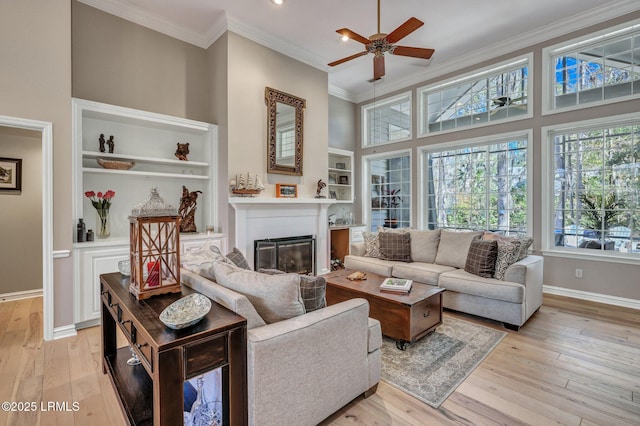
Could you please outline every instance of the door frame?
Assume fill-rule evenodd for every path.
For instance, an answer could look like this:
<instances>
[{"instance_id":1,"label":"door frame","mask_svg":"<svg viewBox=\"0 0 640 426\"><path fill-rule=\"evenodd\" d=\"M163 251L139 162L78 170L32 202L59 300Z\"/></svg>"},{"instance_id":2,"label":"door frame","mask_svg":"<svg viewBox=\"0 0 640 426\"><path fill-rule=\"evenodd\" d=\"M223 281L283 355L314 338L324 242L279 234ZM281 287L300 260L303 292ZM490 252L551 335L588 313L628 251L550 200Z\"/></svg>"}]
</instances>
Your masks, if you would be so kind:
<instances>
[{"instance_id":1,"label":"door frame","mask_svg":"<svg viewBox=\"0 0 640 426\"><path fill-rule=\"evenodd\" d=\"M41 132L42 189L42 255L43 323L43 336L45 341L54 339L54 303L53 280L53 166L52 154L53 146L53 123L6 116L0 116L0 126L18 128Z\"/></svg>"}]
</instances>

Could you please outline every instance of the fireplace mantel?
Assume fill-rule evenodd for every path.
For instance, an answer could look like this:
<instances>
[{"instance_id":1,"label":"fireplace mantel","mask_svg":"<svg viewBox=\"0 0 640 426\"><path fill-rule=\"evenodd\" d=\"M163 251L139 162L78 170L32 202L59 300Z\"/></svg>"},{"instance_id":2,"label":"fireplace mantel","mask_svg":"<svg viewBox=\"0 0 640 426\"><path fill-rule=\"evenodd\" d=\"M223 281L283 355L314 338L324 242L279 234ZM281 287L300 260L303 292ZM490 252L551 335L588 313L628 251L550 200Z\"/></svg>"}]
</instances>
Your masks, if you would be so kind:
<instances>
[{"instance_id":1,"label":"fireplace mantel","mask_svg":"<svg viewBox=\"0 0 640 426\"><path fill-rule=\"evenodd\" d=\"M328 219L328 207L337 201L333 199L299 198L235 197L229 197L229 203L235 211L235 220L233 225L235 246L243 252L251 266L253 263L253 245L255 240L274 238L291 237L303 235L315 235L317 246L317 265L319 274L330 272L330 253Z\"/></svg>"}]
</instances>

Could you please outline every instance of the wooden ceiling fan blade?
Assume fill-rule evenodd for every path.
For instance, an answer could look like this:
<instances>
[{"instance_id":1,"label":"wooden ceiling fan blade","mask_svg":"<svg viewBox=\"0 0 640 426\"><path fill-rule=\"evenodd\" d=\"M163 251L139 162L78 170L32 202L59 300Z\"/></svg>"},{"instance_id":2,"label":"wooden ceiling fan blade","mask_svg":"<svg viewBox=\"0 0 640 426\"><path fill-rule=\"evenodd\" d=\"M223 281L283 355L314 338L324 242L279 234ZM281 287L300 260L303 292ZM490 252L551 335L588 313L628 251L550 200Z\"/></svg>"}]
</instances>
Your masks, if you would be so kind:
<instances>
[{"instance_id":1,"label":"wooden ceiling fan blade","mask_svg":"<svg viewBox=\"0 0 640 426\"><path fill-rule=\"evenodd\" d=\"M368 51L363 51L345 58L329 63L330 64L327 65L332 67L343 63L348 61L359 57L368 54Z\"/></svg>"},{"instance_id":2,"label":"wooden ceiling fan blade","mask_svg":"<svg viewBox=\"0 0 640 426\"><path fill-rule=\"evenodd\" d=\"M389 43L394 44L422 26L425 23L414 17L412 17L396 29L389 34L386 38Z\"/></svg>"},{"instance_id":3,"label":"wooden ceiling fan blade","mask_svg":"<svg viewBox=\"0 0 640 426\"><path fill-rule=\"evenodd\" d=\"M367 38L360 35L346 28L344 28L336 31L339 35L345 36L351 39L359 42L366 45L372 42Z\"/></svg>"},{"instance_id":4,"label":"wooden ceiling fan blade","mask_svg":"<svg viewBox=\"0 0 640 426\"><path fill-rule=\"evenodd\" d=\"M434 52L434 49L422 48L402 46L394 46L396 47L390 52L395 55L405 56L426 59L430 59Z\"/></svg>"},{"instance_id":5,"label":"wooden ceiling fan blade","mask_svg":"<svg viewBox=\"0 0 640 426\"><path fill-rule=\"evenodd\" d=\"M378 80L382 78L385 74L385 62L384 55L376 55L373 62L374 68L374 76L373 80Z\"/></svg>"}]
</instances>

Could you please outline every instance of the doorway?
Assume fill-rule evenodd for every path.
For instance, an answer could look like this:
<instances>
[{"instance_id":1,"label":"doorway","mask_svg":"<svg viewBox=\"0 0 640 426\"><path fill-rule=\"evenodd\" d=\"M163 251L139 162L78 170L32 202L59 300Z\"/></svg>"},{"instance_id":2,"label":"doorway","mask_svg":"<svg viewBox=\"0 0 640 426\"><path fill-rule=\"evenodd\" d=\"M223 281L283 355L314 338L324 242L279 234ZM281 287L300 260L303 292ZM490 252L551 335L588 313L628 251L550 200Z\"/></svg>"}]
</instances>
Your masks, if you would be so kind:
<instances>
[{"instance_id":1,"label":"doorway","mask_svg":"<svg viewBox=\"0 0 640 426\"><path fill-rule=\"evenodd\" d=\"M41 198L42 218L42 285L43 307L43 334L44 340L51 340L53 336L53 327L54 323L53 312L53 229L53 193L52 134L53 123L5 116L0 116L0 126L35 131L41 134L41 164L42 170L41 183L42 200Z\"/></svg>"}]
</instances>

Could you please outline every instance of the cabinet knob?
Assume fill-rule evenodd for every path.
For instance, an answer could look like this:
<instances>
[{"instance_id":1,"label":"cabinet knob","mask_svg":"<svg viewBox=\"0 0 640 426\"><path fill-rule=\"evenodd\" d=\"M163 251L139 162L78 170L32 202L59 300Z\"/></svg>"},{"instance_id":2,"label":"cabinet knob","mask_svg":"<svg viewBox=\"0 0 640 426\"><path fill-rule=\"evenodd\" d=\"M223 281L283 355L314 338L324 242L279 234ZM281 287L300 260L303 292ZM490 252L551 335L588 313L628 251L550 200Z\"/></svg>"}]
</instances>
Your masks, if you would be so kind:
<instances>
[{"instance_id":1,"label":"cabinet knob","mask_svg":"<svg viewBox=\"0 0 640 426\"><path fill-rule=\"evenodd\" d=\"M135 346L139 349L141 349L143 347L148 346L148 343L141 344L135 343Z\"/></svg>"},{"instance_id":2,"label":"cabinet knob","mask_svg":"<svg viewBox=\"0 0 640 426\"><path fill-rule=\"evenodd\" d=\"M431 312L429 311L425 312L424 311L423 316L424 318L428 318L429 317Z\"/></svg>"}]
</instances>

